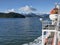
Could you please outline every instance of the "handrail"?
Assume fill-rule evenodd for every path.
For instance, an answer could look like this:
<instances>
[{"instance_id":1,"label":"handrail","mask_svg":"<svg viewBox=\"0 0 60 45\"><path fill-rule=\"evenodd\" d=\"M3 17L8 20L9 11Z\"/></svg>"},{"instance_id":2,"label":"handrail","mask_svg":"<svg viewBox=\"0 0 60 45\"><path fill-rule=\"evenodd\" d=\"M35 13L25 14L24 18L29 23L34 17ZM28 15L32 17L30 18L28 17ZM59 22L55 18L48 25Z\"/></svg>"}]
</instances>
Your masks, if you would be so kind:
<instances>
[{"instance_id":1,"label":"handrail","mask_svg":"<svg viewBox=\"0 0 60 45\"><path fill-rule=\"evenodd\" d=\"M42 21L42 29L54 30L55 30L55 25L52 25L52 21Z\"/></svg>"}]
</instances>

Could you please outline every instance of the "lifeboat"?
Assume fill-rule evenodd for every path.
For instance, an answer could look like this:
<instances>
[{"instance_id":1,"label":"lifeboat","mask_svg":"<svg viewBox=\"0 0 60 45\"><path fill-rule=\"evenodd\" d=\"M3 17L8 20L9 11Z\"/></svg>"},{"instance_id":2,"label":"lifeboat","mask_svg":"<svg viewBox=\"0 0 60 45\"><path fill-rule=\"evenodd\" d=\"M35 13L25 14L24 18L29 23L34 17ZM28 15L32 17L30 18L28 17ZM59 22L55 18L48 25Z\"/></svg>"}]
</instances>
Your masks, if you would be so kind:
<instances>
[{"instance_id":1,"label":"lifeboat","mask_svg":"<svg viewBox=\"0 0 60 45\"><path fill-rule=\"evenodd\" d=\"M49 17L51 20L57 20L58 10L58 8L55 8L51 10Z\"/></svg>"},{"instance_id":2,"label":"lifeboat","mask_svg":"<svg viewBox=\"0 0 60 45\"><path fill-rule=\"evenodd\" d=\"M51 10L50 14L58 14L58 8L53 8L55 9Z\"/></svg>"}]
</instances>

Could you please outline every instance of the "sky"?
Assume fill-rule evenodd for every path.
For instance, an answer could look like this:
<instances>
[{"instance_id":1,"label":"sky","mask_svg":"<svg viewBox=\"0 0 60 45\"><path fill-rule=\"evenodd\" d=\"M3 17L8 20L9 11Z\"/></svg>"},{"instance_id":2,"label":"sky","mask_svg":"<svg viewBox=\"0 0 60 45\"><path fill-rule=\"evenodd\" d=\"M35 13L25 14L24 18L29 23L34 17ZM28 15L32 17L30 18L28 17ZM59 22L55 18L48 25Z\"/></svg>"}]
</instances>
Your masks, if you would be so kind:
<instances>
[{"instance_id":1,"label":"sky","mask_svg":"<svg viewBox=\"0 0 60 45\"><path fill-rule=\"evenodd\" d=\"M60 2L60 0L0 0L0 12L5 12L3 11L8 12L12 11L16 12L14 11L18 12L22 12L22 10L25 11L26 9L26 12L31 11L29 12L33 11L40 12L49 13L52 8L54 7L56 2ZM34 11L34 9L35 9L35 10Z\"/></svg>"}]
</instances>

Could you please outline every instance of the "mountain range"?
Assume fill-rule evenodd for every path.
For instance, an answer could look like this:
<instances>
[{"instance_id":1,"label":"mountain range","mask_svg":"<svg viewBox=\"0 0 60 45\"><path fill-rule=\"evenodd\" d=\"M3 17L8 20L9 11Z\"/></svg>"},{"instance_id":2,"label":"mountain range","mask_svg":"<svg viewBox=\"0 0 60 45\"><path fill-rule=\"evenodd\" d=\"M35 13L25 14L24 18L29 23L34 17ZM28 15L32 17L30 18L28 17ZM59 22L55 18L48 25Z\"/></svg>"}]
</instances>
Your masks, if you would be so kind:
<instances>
[{"instance_id":1,"label":"mountain range","mask_svg":"<svg viewBox=\"0 0 60 45\"><path fill-rule=\"evenodd\" d=\"M25 18L25 16L21 14L13 12L5 13L1 13L0 11L0 18Z\"/></svg>"},{"instance_id":2,"label":"mountain range","mask_svg":"<svg viewBox=\"0 0 60 45\"><path fill-rule=\"evenodd\" d=\"M27 14L23 14L24 16L29 17L38 17L42 18L49 17L49 14L39 14L33 13L29 13Z\"/></svg>"},{"instance_id":3,"label":"mountain range","mask_svg":"<svg viewBox=\"0 0 60 45\"><path fill-rule=\"evenodd\" d=\"M39 14L33 13L23 14L14 12L4 13L0 12L0 18L20 18L31 17L37 17L42 18L49 17L49 14Z\"/></svg>"}]
</instances>

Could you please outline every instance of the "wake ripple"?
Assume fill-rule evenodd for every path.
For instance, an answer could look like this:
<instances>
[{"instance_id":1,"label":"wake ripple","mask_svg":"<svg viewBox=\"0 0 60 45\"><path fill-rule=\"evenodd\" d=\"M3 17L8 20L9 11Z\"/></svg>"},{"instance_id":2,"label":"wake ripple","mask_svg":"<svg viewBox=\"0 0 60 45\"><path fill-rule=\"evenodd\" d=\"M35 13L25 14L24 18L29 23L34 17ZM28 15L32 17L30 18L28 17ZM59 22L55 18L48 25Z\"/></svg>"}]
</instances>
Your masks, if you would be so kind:
<instances>
[{"instance_id":1,"label":"wake ripple","mask_svg":"<svg viewBox=\"0 0 60 45\"><path fill-rule=\"evenodd\" d=\"M42 45L42 36L39 37L32 42L24 44L21 45Z\"/></svg>"}]
</instances>

